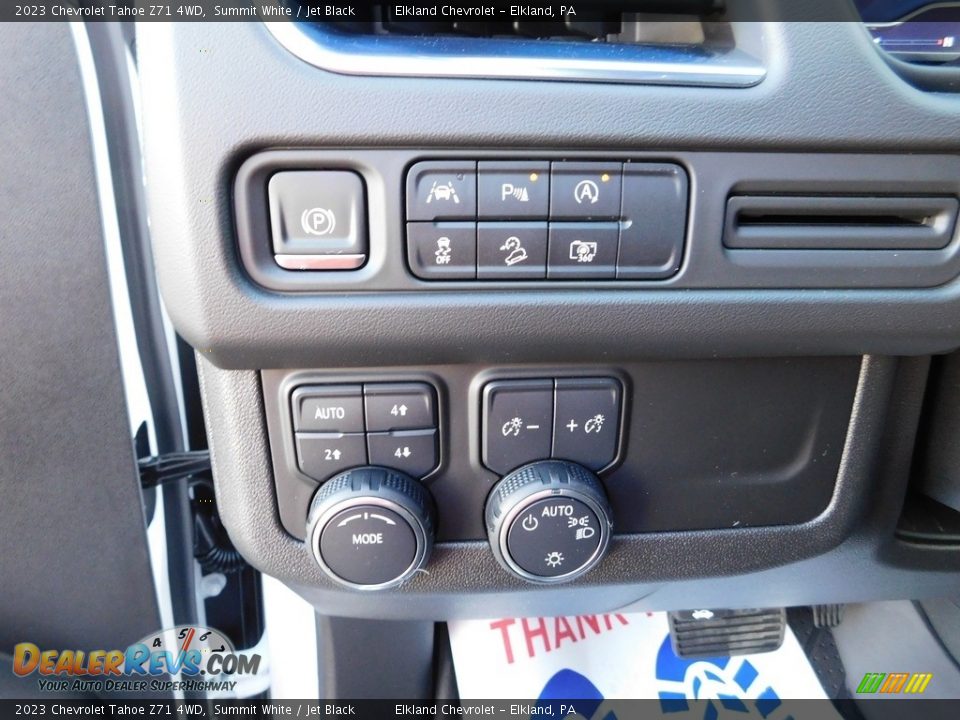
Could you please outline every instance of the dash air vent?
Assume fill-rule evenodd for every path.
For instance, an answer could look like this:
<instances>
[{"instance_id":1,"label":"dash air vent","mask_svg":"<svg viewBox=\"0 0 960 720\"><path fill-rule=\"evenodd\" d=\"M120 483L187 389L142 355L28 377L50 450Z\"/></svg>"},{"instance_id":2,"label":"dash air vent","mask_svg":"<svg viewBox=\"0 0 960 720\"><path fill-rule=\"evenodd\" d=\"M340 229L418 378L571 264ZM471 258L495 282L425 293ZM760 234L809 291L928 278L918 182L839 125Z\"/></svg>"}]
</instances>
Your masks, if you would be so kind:
<instances>
[{"instance_id":1,"label":"dash air vent","mask_svg":"<svg viewBox=\"0 0 960 720\"><path fill-rule=\"evenodd\" d=\"M730 23L724 20L724 0L636 0L632 2L579 4L575 14L544 16L543 6L502 3L463 4L415 2L410 4L380 3L355 6L349 19L331 11L338 7L312 0L282 0L292 7L295 21L265 22L271 33L292 52L317 67L344 74L501 79L527 79L748 87L761 81L766 73L759 59L763 44L761 23Z\"/></svg>"},{"instance_id":2,"label":"dash air vent","mask_svg":"<svg viewBox=\"0 0 960 720\"><path fill-rule=\"evenodd\" d=\"M958 199L947 197L768 196L737 195L728 200L724 237L724 245L729 248L751 249L840 250L919 250L944 248L952 239L958 211Z\"/></svg>"}]
</instances>

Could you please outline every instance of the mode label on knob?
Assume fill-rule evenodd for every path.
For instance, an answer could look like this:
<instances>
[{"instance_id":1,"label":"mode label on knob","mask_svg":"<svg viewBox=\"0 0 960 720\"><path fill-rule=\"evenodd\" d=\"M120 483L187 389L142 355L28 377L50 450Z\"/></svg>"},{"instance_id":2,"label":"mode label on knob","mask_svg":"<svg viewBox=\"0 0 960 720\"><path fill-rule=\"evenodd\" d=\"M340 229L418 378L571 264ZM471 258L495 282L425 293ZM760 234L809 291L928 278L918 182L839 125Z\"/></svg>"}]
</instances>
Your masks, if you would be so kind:
<instances>
[{"instance_id":1,"label":"mode label on knob","mask_svg":"<svg viewBox=\"0 0 960 720\"><path fill-rule=\"evenodd\" d=\"M348 582L360 585L377 585L390 582L404 574L415 560L417 545L415 534L407 521L399 514L387 508L374 505L359 505L341 511L333 516L325 525L320 535L319 553L327 567L335 574Z\"/></svg>"},{"instance_id":2,"label":"mode label on knob","mask_svg":"<svg viewBox=\"0 0 960 720\"><path fill-rule=\"evenodd\" d=\"M589 506L579 500L568 497L558 496L537 501L528 506L515 516L507 533L507 549L514 562L521 568L532 575L544 577L556 577L575 572L590 563L599 548L601 540L600 524L597 516Z\"/></svg>"}]
</instances>

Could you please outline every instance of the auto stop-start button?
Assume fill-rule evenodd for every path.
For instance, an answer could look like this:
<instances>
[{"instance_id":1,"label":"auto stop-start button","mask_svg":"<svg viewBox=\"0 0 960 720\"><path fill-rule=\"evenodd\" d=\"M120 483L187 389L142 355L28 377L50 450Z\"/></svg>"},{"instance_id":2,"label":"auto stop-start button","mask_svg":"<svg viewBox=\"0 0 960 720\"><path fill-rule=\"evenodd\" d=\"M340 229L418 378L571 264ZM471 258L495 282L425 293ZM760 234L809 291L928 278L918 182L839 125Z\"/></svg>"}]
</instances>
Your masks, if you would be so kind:
<instances>
[{"instance_id":1,"label":"auto stop-start button","mask_svg":"<svg viewBox=\"0 0 960 720\"><path fill-rule=\"evenodd\" d=\"M525 508L514 517L507 534L507 549L514 562L526 572L539 577L559 577L575 572L592 562L602 542L599 518L585 502L565 496L557 496L536 501Z\"/></svg>"},{"instance_id":2,"label":"auto stop-start button","mask_svg":"<svg viewBox=\"0 0 960 720\"><path fill-rule=\"evenodd\" d=\"M319 554L323 562L331 572L348 583L365 586L376 586L388 583L405 574L417 557L417 540L409 522L396 512L381 506L370 504L353 506L335 514L321 531L319 542Z\"/></svg>"}]
</instances>

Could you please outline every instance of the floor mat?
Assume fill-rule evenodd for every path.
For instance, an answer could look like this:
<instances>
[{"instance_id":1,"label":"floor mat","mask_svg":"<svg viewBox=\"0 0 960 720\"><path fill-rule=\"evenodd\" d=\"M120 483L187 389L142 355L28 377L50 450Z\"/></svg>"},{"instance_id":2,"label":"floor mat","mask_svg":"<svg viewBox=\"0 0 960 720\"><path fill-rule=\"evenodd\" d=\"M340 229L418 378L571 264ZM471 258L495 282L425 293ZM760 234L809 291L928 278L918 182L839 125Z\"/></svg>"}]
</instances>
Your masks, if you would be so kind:
<instances>
[{"instance_id":1,"label":"floor mat","mask_svg":"<svg viewBox=\"0 0 960 720\"><path fill-rule=\"evenodd\" d=\"M540 699L591 698L595 700L655 699L676 718L683 718L685 700L715 701L741 718L756 716L771 720L802 719L802 707L790 707L784 700L828 698L793 631L787 627L783 646L777 651L765 654L701 659L677 658L671 647L666 613L626 614L612 613L603 615L459 621L449 622L450 640L460 697L464 699ZM816 703L816 718L824 718L828 703ZM690 716L704 717L702 704L689 708ZM736 709L740 700L759 701Z\"/></svg>"}]
</instances>

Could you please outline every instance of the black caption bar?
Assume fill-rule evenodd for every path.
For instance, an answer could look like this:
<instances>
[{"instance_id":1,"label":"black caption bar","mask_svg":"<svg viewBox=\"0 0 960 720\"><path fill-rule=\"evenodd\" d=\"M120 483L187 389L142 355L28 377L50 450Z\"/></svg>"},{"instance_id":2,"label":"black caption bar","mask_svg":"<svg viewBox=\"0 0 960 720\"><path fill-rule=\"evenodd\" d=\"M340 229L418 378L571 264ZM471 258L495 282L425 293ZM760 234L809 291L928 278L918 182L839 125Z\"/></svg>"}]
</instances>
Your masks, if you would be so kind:
<instances>
[{"instance_id":1,"label":"black caption bar","mask_svg":"<svg viewBox=\"0 0 960 720\"><path fill-rule=\"evenodd\" d=\"M628 720L653 718L698 717L709 717L724 713L724 704L717 700L604 700L595 698L564 700L530 700L438 701L413 703L401 700L321 701L297 700L269 701L222 700L195 702L188 701L58 700L52 698L39 700L0 700L0 718L21 718L86 717L123 718L134 717L179 720L198 718L214 720L236 717L383 720L389 718L425 719L448 718L576 718ZM806 700L766 700L739 700L736 713L748 717L765 717L775 711L777 717L829 718L834 720L840 711L857 709L852 701ZM954 717L960 703L955 700L927 700L917 698L903 701L911 717L942 718ZM882 702L878 700L861 700L860 705L873 703Z\"/></svg>"},{"instance_id":2,"label":"black caption bar","mask_svg":"<svg viewBox=\"0 0 960 720\"><path fill-rule=\"evenodd\" d=\"M87 22L150 21L174 22L185 21L249 22L254 21L367 22L387 20L391 23L525 21L553 22L610 20L615 15L619 21L623 13L636 13L644 20L697 18L707 20L722 20L735 4L738 20L816 20L849 21L858 19L848 4L834 0L811 0L809 5L791 0L570 0L564 3L454 0L444 3L410 0L406 2L380 2L369 0L321 2L317 0L184 0L177 2L153 0L28 0L24 2L0 3L0 21L83 21Z\"/></svg>"}]
</instances>

